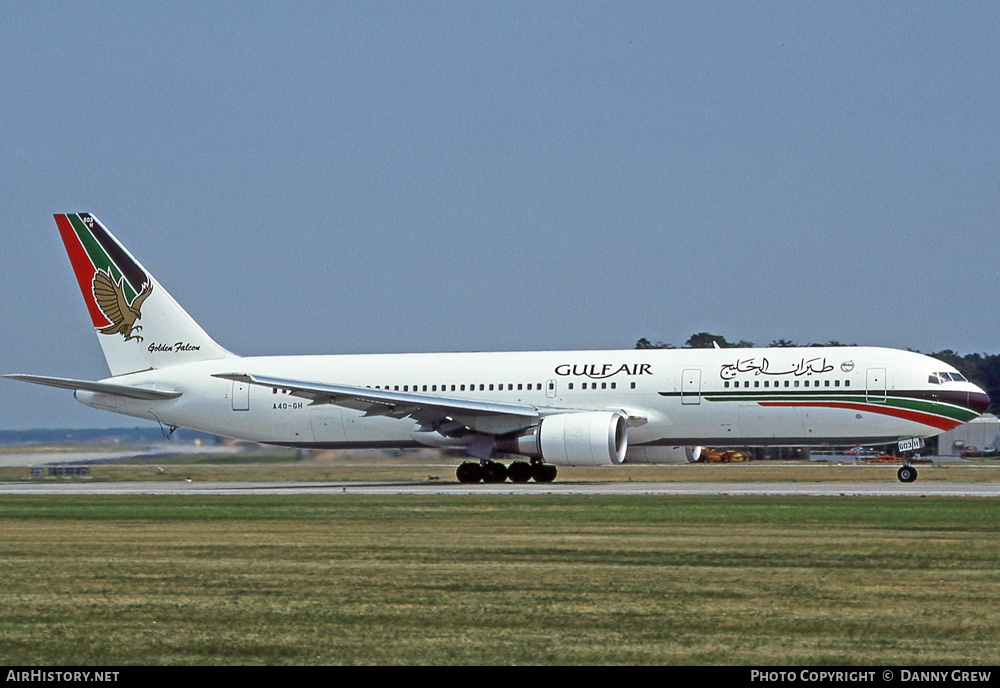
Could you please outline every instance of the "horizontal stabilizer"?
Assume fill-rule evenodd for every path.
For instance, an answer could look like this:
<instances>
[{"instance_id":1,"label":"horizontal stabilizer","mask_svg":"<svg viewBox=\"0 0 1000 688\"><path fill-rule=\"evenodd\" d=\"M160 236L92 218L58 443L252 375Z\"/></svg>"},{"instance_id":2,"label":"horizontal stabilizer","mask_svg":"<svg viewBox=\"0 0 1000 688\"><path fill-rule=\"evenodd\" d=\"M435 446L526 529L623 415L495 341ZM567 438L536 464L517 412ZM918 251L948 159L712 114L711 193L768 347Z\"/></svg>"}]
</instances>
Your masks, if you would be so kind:
<instances>
[{"instance_id":1,"label":"horizontal stabilizer","mask_svg":"<svg viewBox=\"0 0 1000 688\"><path fill-rule=\"evenodd\" d=\"M24 374L8 374L3 377L36 384L72 390L81 390L143 400L162 400L173 399L182 395L180 391L149 389L120 384Z\"/></svg>"}]
</instances>

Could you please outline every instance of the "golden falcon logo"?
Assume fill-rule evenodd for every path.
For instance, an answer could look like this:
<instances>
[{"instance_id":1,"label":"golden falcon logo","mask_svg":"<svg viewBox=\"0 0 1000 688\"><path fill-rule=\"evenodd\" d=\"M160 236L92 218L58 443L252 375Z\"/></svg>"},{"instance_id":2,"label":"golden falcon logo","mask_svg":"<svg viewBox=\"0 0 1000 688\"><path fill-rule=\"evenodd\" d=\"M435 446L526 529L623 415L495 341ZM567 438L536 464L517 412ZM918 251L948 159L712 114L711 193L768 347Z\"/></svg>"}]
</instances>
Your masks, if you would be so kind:
<instances>
[{"instance_id":1,"label":"golden falcon logo","mask_svg":"<svg viewBox=\"0 0 1000 688\"><path fill-rule=\"evenodd\" d=\"M132 333L143 328L134 324L141 317L140 307L153 290L150 282L145 282L139 294L129 303L123 290L124 277L116 283L109 272L99 270L94 275L92 287L96 302L111 324L98 330L102 334L121 334L125 341L133 340L142 341L142 337Z\"/></svg>"}]
</instances>

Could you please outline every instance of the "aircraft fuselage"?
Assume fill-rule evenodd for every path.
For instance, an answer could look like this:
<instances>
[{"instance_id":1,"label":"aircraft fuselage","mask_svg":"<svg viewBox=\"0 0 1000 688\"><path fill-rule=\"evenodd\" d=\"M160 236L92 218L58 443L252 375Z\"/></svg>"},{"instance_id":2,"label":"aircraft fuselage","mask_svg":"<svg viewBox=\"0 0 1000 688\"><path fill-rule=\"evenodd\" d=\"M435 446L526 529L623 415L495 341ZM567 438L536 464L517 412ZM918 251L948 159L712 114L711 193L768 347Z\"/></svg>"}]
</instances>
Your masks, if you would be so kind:
<instances>
[{"instance_id":1,"label":"aircraft fuselage","mask_svg":"<svg viewBox=\"0 0 1000 688\"><path fill-rule=\"evenodd\" d=\"M986 395L967 381L928 382L929 376L954 370L940 361L912 352L866 347L813 348L649 350L246 357L184 364L126 376L129 385L181 391L176 399L147 401L80 391L76 397L85 404L161 422L259 442L315 448L461 446L460 442L421 436L413 419L386 417L329 404L315 404L280 386L270 387L212 376L238 372L273 378L318 382L439 397L523 405L538 408L540 417L563 410L621 410L629 416L628 447L695 445L729 446L888 443L904 437L929 437L977 417Z\"/></svg>"}]
</instances>

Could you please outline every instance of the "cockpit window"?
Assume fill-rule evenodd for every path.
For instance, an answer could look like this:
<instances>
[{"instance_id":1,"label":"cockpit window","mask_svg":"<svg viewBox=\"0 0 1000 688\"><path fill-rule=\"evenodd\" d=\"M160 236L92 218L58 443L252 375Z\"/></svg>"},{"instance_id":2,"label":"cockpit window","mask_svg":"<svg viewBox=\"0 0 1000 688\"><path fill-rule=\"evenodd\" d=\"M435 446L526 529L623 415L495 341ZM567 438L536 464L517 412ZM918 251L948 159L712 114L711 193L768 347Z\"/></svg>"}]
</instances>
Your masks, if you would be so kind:
<instances>
[{"instance_id":1,"label":"cockpit window","mask_svg":"<svg viewBox=\"0 0 1000 688\"><path fill-rule=\"evenodd\" d=\"M940 384L952 381L964 382L968 380L958 372L940 372L938 373L932 373L929 375L928 382L932 384Z\"/></svg>"}]
</instances>

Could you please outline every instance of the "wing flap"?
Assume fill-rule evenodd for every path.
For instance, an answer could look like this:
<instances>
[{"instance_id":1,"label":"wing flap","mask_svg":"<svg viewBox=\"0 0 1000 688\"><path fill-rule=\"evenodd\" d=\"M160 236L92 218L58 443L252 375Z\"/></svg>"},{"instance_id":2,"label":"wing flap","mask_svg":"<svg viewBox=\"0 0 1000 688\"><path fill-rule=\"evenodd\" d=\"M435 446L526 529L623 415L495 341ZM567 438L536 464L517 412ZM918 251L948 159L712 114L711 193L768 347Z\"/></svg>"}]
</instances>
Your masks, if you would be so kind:
<instances>
[{"instance_id":1,"label":"wing flap","mask_svg":"<svg viewBox=\"0 0 1000 688\"><path fill-rule=\"evenodd\" d=\"M428 424L448 420L457 420L471 429L490 433L507 432L525 428L537 423L540 417L538 407L522 404L508 404L426 394L382 390L344 385L328 384L240 373L222 373L214 377L285 390L294 396L309 399L312 404L332 404L361 411L368 416L410 417L419 422Z\"/></svg>"}]
</instances>

